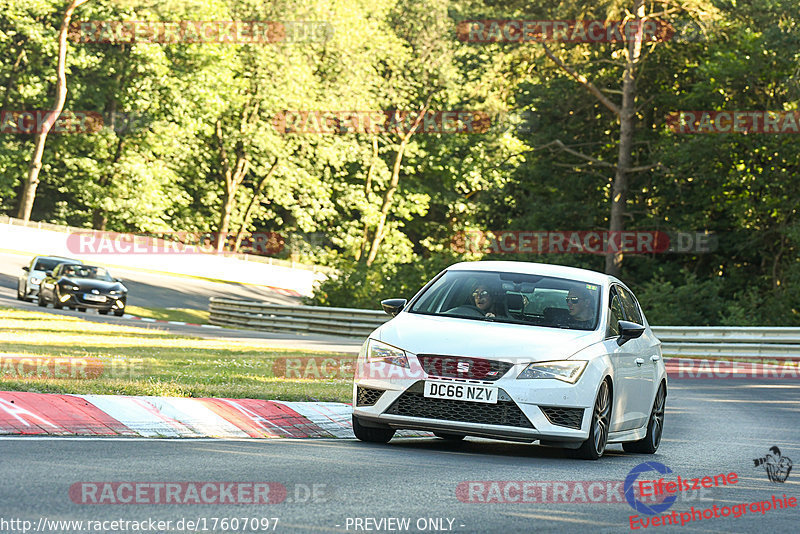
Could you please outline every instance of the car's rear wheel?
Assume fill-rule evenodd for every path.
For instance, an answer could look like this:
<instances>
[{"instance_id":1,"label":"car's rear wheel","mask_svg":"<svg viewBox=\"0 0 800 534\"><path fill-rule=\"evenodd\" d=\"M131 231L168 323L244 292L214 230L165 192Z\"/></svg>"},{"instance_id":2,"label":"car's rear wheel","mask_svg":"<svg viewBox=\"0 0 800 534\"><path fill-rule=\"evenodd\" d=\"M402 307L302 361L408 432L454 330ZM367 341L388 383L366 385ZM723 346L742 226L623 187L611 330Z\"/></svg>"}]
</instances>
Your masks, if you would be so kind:
<instances>
[{"instance_id":1,"label":"car's rear wheel","mask_svg":"<svg viewBox=\"0 0 800 534\"><path fill-rule=\"evenodd\" d=\"M382 428L368 427L361 425L361 424L356 416L352 416L352 423L354 434L359 440L367 442L386 443L391 440L395 433L395 430L390 428Z\"/></svg>"},{"instance_id":2,"label":"car's rear wheel","mask_svg":"<svg viewBox=\"0 0 800 534\"><path fill-rule=\"evenodd\" d=\"M464 439L466 435L460 434L449 433L443 432L434 432L434 435L439 438L450 441L460 441Z\"/></svg>"},{"instance_id":3,"label":"car's rear wheel","mask_svg":"<svg viewBox=\"0 0 800 534\"><path fill-rule=\"evenodd\" d=\"M608 381L604 380L601 384L597 395L593 410L589 436L578 449L567 449L567 454L571 457L590 460L597 460L602 456L607 445L611 410L611 396Z\"/></svg>"},{"instance_id":4,"label":"car's rear wheel","mask_svg":"<svg viewBox=\"0 0 800 534\"><path fill-rule=\"evenodd\" d=\"M642 439L637 441L623 443L623 449L627 452L633 453L652 454L656 452L659 446L663 430L665 406L666 393L664 384L662 383L656 395L648 424L646 436Z\"/></svg>"}]
</instances>

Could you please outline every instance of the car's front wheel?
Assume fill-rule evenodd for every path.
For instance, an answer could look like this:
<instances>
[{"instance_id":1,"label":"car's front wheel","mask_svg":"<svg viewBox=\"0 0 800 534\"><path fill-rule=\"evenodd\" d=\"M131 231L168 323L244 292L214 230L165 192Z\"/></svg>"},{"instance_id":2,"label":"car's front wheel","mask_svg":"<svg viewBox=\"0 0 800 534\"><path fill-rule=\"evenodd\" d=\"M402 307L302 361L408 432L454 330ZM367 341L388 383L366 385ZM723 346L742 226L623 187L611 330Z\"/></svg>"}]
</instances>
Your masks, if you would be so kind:
<instances>
[{"instance_id":1,"label":"car's front wheel","mask_svg":"<svg viewBox=\"0 0 800 534\"><path fill-rule=\"evenodd\" d=\"M37 301L38 306L43 307L47 307L47 303L42 294L40 290Z\"/></svg>"},{"instance_id":2,"label":"car's front wheel","mask_svg":"<svg viewBox=\"0 0 800 534\"><path fill-rule=\"evenodd\" d=\"M122 308L114 310L114 315L118 317L122 317L125 313L125 308Z\"/></svg>"},{"instance_id":3,"label":"car's front wheel","mask_svg":"<svg viewBox=\"0 0 800 534\"><path fill-rule=\"evenodd\" d=\"M637 441L623 443L623 449L627 452L633 453L652 454L656 452L659 446L663 430L665 406L666 393L664 384L662 383L656 395L648 424L646 436L642 439Z\"/></svg>"},{"instance_id":4,"label":"car's front wheel","mask_svg":"<svg viewBox=\"0 0 800 534\"><path fill-rule=\"evenodd\" d=\"M395 433L395 430L390 428L382 428L368 427L361 425L361 424L356 416L352 416L352 423L354 434L359 440L367 442L386 443L391 440Z\"/></svg>"},{"instance_id":5,"label":"car's front wheel","mask_svg":"<svg viewBox=\"0 0 800 534\"><path fill-rule=\"evenodd\" d=\"M21 283L18 284L17 295L17 300L23 301L24 299L25 301L25 295L21 288Z\"/></svg>"},{"instance_id":6,"label":"car's front wheel","mask_svg":"<svg viewBox=\"0 0 800 534\"><path fill-rule=\"evenodd\" d=\"M577 449L567 449L567 454L571 457L590 460L597 460L602 456L607 445L610 421L611 407L611 395L608 381L604 380L601 384L595 401L588 439Z\"/></svg>"}]
</instances>

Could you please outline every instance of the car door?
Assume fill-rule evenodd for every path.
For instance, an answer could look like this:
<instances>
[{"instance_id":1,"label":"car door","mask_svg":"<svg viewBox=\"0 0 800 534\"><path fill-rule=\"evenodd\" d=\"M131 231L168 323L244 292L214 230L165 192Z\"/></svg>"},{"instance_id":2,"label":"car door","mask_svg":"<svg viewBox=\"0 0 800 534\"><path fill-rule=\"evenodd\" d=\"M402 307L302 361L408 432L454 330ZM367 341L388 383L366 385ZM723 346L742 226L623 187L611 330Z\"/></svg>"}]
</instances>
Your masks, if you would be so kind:
<instances>
[{"instance_id":1,"label":"car door","mask_svg":"<svg viewBox=\"0 0 800 534\"><path fill-rule=\"evenodd\" d=\"M625 345L630 345L630 349L638 368L638 379L635 391L635 411L641 414L641 425L645 423L650 413L655 393L653 389L656 377L658 361L660 357L659 346L650 332L646 330L644 334L638 338L630 340ZM645 326L645 322L638 303L630 290L618 284L616 288L621 301L626 320Z\"/></svg>"},{"instance_id":2,"label":"car door","mask_svg":"<svg viewBox=\"0 0 800 534\"><path fill-rule=\"evenodd\" d=\"M617 292L616 286L612 285L609 289L607 314L608 314L606 337L604 341L605 347L614 368L614 400L612 422L609 430L613 432L633 429L642 425L642 415L639 407L641 391L641 366L637 364L635 348L630 341L620 346L617 342L619 337L619 327L618 322L625 319L621 298Z\"/></svg>"},{"instance_id":3,"label":"car door","mask_svg":"<svg viewBox=\"0 0 800 534\"><path fill-rule=\"evenodd\" d=\"M28 288L28 278L37 258L34 258L29 265L24 268L22 274L18 279L18 294L26 296Z\"/></svg>"}]
</instances>

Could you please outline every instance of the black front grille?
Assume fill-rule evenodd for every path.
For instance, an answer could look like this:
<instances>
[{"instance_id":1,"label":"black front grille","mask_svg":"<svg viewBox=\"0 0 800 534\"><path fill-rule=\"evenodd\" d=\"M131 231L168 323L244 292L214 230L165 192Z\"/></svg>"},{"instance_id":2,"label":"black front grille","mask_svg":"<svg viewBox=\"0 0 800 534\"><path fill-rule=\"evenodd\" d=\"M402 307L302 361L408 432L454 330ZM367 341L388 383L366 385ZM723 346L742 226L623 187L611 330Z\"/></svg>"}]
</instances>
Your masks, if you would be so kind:
<instances>
[{"instance_id":1,"label":"black front grille","mask_svg":"<svg viewBox=\"0 0 800 534\"><path fill-rule=\"evenodd\" d=\"M584 413L584 408L574 408L554 407L540 406L540 408L547 418L552 424L576 429L580 429Z\"/></svg>"},{"instance_id":2,"label":"black front grille","mask_svg":"<svg viewBox=\"0 0 800 534\"><path fill-rule=\"evenodd\" d=\"M371 406L375 405L384 392L384 390L375 389L358 386L357 389L357 398L356 402L357 406Z\"/></svg>"},{"instance_id":3,"label":"black front grille","mask_svg":"<svg viewBox=\"0 0 800 534\"><path fill-rule=\"evenodd\" d=\"M506 374L513 364L508 362L466 357L424 354L417 355L417 357L425 373L430 376L445 377L489 381L494 381Z\"/></svg>"},{"instance_id":4,"label":"black front grille","mask_svg":"<svg viewBox=\"0 0 800 534\"><path fill-rule=\"evenodd\" d=\"M388 414L462 422L528 428L535 428L513 400L500 400L495 404L490 404L446 399L424 398L424 381L419 381L403 393L384 413ZM501 389L499 397L509 397Z\"/></svg>"}]
</instances>

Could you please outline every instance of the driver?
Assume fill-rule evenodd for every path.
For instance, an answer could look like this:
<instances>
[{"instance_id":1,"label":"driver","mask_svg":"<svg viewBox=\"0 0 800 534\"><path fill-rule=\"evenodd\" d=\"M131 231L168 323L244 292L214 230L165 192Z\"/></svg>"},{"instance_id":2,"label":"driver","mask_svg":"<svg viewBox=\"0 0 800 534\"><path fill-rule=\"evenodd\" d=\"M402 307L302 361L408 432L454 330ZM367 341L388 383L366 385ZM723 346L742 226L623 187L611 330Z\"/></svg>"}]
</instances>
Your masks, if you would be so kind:
<instances>
[{"instance_id":1,"label":"driver","mask_svg":"<svg viewBox=\"0 0 800 534\"><path fill-rule=\"evenodd\" d=\"M482 314L486 317L496 317L502 314L496 289L488 284L479 284L473 292L472 295L475 305Z\"/></svg>"},{"instance_id":2,"label":"driver","mask_svg":"<svg viewBox=\"0 0 800 534\"><path fill-rule=\"evenodd\" d=\"M592 299L588 290L580 286L571 288L566 299L567 305L569 312L569 320L570 326L577 328L591 328L594 322L594 313L592 303Z\"/></svg>"}]
</instances>

